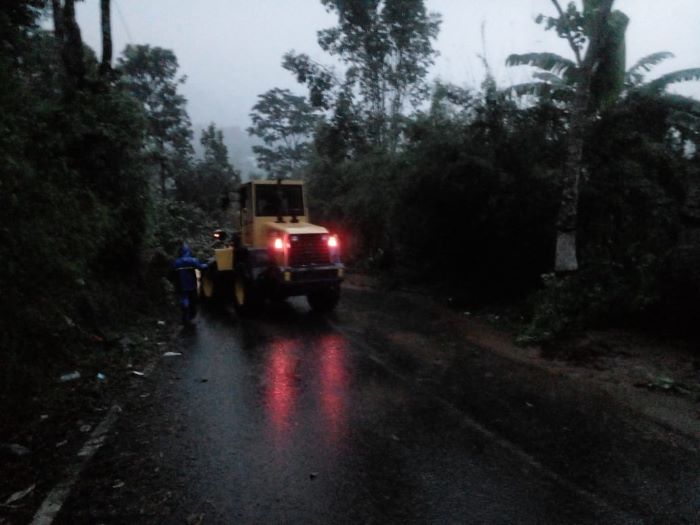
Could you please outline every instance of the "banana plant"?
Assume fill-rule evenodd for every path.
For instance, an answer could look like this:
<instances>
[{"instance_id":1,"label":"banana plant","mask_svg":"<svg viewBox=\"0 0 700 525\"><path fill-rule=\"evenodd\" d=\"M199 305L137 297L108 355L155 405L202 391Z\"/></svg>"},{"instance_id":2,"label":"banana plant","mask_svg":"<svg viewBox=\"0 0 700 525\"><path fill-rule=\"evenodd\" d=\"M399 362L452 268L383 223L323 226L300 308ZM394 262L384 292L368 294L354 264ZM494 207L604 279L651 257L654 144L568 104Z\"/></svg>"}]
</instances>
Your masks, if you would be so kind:
<instances>
[{"instance_id":1,"label":"banana plant","mask_svg":"<svg viewBox=\"0 0 700 525\"><path fill-rule=\"evenodd\" d=\"M550 97L558 101L570 102L580 75L580 71L574 61L553 53L511 54L506 61L506 66L530 66L535 68L532 81L510 86L505 90L518 96ZM619 96L624 97L633 92L643 92L649 94L661 94L672 84L700 80L700 68L689 68L671 72L647 81L647 75L656 66L669 59L676 58L673 53L666 51L661 51L644 56L624 73L624 86Z\"/></svg>"},{"instance_id":2,"label":"banana plant","mask_svg":"<svg viewBox=\"0 0 700 525\"><path fill-rule=\"evenodd\" d=\"M562 176L562 193L557 220L557 236L554 268L559 274L578 270L576 239L579 187L583 165L583 152L585 131L593 115L611 106L632 93L661 94L673 83L700 79L700 68L687 69L667 74L645 83L645 76L654 66L673 56L668 52L655 53L643 58L627 71L625 62L626 48L625 36L629 19L622 11L613 10L614 0L583 0L583 10L579 11L573 1L564 10L558 0L550 0L558 13L555 17L540 15L537 20L566 40L574 56L573 60L553 53L512 54L506 61L507 66L534 66L533 81L507 88L511 93L551 98L569 109L569 125L566 147L566 158Z\"/></svg>"}]
</instances>

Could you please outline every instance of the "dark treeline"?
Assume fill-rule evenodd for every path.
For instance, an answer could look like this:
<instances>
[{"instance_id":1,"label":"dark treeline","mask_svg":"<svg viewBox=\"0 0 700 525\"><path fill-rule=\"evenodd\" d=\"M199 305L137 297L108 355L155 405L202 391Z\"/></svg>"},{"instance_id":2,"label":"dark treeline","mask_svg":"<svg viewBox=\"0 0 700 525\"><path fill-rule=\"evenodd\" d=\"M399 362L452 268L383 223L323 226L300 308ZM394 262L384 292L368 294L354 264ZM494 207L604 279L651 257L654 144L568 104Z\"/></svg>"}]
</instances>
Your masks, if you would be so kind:
<instances>
[{"instance_id":1,"label":"dark treeline","mask_svg":"<svg viewBox=\"0 0 700 525\"><path fill-rule=\"evenodd\" d=\"M512 55L508 65L534 67L532 83L497 87L485 58L486 78L478 90L429 81L441 19L426 10L423 0L321 0L338 25L318 32L318 43L337 67L326 66L301 53L286 53L282 64L308 91L308 96L271 88L252 109L250 133L262 140L255 150L260 168L273 177L306 177L316 218L342 233L349 257L361 268L377 268L405 280L439 284L470 301L530 298L528 339L539 339L579 327L644 320L693 322L700 293L700 196L698 151L700 110L697 100L669 93L668 84L700 78L700 69L686 70L655 77L648 72L672 55L661 50L627 69L624 60L626 15L614 10L612 0L586 0L581 9L552 0L553 15L538 20L570 44L572 59L549 53ZM0 246L0 312L2 396L34 374L53 374L52 364L70 361L72 348L106 338L110 327L168 297L163 268L178 241L231 216L222 212L241 176L229 163L221 131L212 124L200 135L204 158L194 158L191 124L179 88L184 81L173 51L150 45L131 45L112 61L109 1L102 0L103 56L83 45L72 0L12 0L0 6ZM39 371L28 362L48 364Z\"/></svg>"},{"instance_id":2,"label":"dark treeline","mask_svg":"<svg viewBox=\"0 0 700 525\"><path fill-rule=\"evenodd\" d=\"M341 231L359 259L409 279L440 284L469 301L528 298L530 325L522 339L542 339L576 328L644 321L694 323L699 295L698 191L700 104L694 99L669 93L669 84L700 79L700 68L678 71L652 79L646 77L655 65L673 56L660 50L627 69L625 63L626 14L614 10L612 0L586 0L581 6L551 1L553 15L537 18L544 30L554 30L570 47L572 59L549 53L513 54L507 65L532 67L534 81L516 86L497 86L485 57L486 78L478 90L426 81L440 24L440 15L427 12L423 0L321 1L338 18L337 26L318 32L318 45L345 68L341 70L317 63L304 54L288 53L282 63L308 90L308 103L316 113L316 123L306 127L306 165L288 173L308 178L316 210ZM286 121L302 123L303 106L275 98L288 113L300 115ZM251 117L264 121L272 90L262 96Z\"/></svg>"},{"instance_id":3,"label":"dark treeline","mask_svg":"<svg viewBox=\"0 0 700 525\"><path fill-rule=\"evenodd\" d=\"M0 153L3 162L0 183L0 299L0 395L4 399L19 385L38 385L56 380L57 366L70 366L76 348L87 345L92 352L111 330L166 298L167 286L161 278L165 257L161 253L159 269L149 266L163 248L171 254L176 240L193 233L193 228L218 212L240 177L230 164L220 131L212 125L203 132L204 159L195 159L190 141L192 135L183 97L178 93L177 61L172 52L151 46L128 46L112 68L109 1L101 1L104 52L101 58L82 43L73 0L15 0L3 3L0 12ZM52 26L50 31L38 25L43 20Z\"/></svg>"}]
</instances>

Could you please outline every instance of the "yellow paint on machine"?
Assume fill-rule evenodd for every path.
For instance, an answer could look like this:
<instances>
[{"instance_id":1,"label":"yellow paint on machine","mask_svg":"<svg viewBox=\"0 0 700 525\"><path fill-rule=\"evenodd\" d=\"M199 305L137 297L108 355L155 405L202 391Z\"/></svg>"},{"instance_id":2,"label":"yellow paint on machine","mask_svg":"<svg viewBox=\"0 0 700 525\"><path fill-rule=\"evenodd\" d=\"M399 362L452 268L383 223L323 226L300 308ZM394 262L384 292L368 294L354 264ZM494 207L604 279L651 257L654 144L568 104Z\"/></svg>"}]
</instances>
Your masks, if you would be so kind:
<instances>
[{"instance_id":1,"label":"yellow paint on machine","mask_svg":"<svg viewBox=\"0 0 700 525\"><path fill-rule=\"evenodd\" d=\"M262 218L258 217L258 219L270 219L266 221L262 220L255 222L253 235L254 239L254 246L260 248L267 247L269 243L270 234L288 235L309 234L325 234L329 232L326 228L301 221L301 219L296 223L291 223L291 216L283 216L286 222L282 223L277 223L273 217L267 218Z\"/></svg>"},{"instance_id":2,"label":"yellow paint on machine","mask_svg":"<svg viewBox=\"0 0 700 525\"><path fill-rule=\"evenodd\" d=\"M215 249L215 258L218 271L233 270L234 258L233 251L232 247L225 248Z\"/></svg>"}]
</instances>

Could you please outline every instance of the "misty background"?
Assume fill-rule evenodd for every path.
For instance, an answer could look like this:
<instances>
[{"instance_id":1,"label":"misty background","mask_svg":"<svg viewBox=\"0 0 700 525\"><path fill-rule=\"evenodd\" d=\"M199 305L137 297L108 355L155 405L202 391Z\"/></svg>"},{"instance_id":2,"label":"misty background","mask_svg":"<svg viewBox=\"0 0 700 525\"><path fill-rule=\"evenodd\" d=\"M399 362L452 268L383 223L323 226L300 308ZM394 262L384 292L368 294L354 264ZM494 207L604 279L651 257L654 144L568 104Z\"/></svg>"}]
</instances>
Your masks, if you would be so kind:
<instances>
[{"instance_id":1,"label":"misty background","mask_svg":"<svg viewBox=\"0 0 700 525\"><path fill-rule=\"evenodd\" d=\"M112 0L114 50L117 57L127 44L149 44L172 49L178 58L181 73L188 78L180 90L188 100L187 109L193 124L195 151L201 153L199 137L203 128L212 123L222 130L232 163L246 177L256 169L251 147L258 142L245 131L250 124L249 113L259 95L274 87L285 88L304 96L307 91L280 64L284 53L290 50L306 53L319 62L329 63L329 58L316 43L316 31L335 25L336 19L316 0L209 0L195 3L183 0ZM506 57L512 53L551 51L570 57L568 45L553 32L547 32L533 21L539 13L554 14L550 0L426 0L427 9L442 14L442 24L435 47L439 53L429 78L477 90L484 77L485 71L480 55L486 57L500 88L529 79L527 68L505 68ZM627 39L627 66L656 51L671 51L676 57L656 67L650 77L659 76L667 72L696 66L700 59L700 3L695 0L617 0L615 6L630 17ZM97 51L101 49L98 0L87 0L77 4L77 16L85 43ZM700 97L700 87L696 81L670 87L670 91Z\"/></svg>"}]
</instances>

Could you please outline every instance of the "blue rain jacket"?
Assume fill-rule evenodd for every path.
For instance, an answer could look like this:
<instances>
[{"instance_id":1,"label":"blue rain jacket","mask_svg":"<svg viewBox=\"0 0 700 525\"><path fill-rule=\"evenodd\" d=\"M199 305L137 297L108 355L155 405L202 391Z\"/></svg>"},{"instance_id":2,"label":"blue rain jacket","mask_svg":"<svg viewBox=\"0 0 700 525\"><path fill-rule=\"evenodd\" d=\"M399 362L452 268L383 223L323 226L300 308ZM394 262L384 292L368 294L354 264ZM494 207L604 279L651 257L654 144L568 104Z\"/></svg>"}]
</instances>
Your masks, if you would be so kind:
<instances>
[{"instance_id":1,"label":"blue rain jacket","mask_svg":"<svg viewBox=\"0 0 700 525\"><path fill-rule=\"evenodd\" d=\"M180 256L174 261L173 266L177 276L176 287L179 292L191 292L197 290L197 280L195 272L196 269L202 270L206 268L207 264L200 262L197 258L193 257L190 249L187 244L183 244L180 250Z\"/></svg>"}]
</instances>

